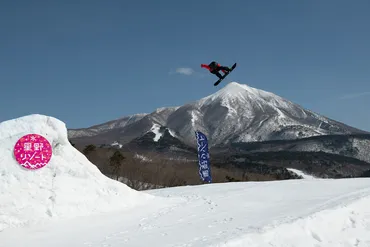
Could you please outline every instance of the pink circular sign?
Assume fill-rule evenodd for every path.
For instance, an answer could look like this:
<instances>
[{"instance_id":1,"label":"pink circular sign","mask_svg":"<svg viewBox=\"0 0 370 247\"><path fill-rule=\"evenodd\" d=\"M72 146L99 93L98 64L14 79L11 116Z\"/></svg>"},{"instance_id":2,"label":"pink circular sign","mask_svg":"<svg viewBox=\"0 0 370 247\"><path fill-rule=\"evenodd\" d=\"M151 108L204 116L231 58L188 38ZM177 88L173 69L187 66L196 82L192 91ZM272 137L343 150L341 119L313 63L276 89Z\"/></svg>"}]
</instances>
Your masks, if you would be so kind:
<instances>
[{"instance_id":1,"label":"pink circular sign","mask_svg":"<svg viewBox=\"0 0 370 247\"><path fill-rule=\"evenodd\" d=\"M27 169L33 170L41 168L47 165L51 158L52 154L52 148L50 144L47 139L40 135L36 134L28 134L19 139L16 144L14 148L14 155L16 159L19 164Z\"/></svg>"}]
</instances>

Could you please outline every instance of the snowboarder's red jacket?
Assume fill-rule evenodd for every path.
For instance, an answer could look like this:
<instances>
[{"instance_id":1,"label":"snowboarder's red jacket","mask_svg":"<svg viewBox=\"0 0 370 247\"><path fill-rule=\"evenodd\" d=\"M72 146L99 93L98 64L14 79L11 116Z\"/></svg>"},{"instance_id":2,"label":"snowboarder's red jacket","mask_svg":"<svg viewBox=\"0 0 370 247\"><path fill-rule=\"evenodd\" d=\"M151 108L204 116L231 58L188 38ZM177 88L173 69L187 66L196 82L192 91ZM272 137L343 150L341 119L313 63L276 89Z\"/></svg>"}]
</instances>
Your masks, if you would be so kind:
<instances>
[{"instance_id":1,"label":"snowboarder's red jacket","mask_svg":"<svg viewBox=\"0 0 370 247\"><path fill-rule=\"evenodd\" d=\"M209 65L205 64L201 64L201 67L204 68L209 69L207 70L212 71ZM218 64L216 65L219 67L222 65ZM223 69L222 71L225 73L225 72Z\"/></svg>"}]
</instances>

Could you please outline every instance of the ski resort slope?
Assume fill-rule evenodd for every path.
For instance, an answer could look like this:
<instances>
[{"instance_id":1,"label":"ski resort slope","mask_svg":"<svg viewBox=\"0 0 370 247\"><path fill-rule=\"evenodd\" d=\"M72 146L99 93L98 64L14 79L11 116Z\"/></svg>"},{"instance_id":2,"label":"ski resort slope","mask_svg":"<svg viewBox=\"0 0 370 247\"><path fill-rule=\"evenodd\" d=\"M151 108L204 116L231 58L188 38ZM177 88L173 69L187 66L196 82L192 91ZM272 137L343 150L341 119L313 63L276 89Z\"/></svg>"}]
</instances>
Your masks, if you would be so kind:
<instances>
[{"instance_id":1,"label":"ski resort slope","mask_svg":"<svg viewBox=\"0 0 370 247\"><path fill-rule=\"evenodd\" d=\"M338 180L308 179L268 182L259 182L212 184L171 188L141 192L133 190L124 184L110 179L102 174L99 169L69 143L65 124L58 119L41 115L32 115L0 123L0 247L48 247L52 246L89 247L154 246L169 247L242 246L255 247L310 246L344 246L370 246L370 179L344 179ZM44 167L38 170L26 170L16 162L13 154L14 146L19 139L26 134L36 134L44 136L51 144L53 153L50 162ZM194 176L198 175L195 169Z\"/></svg>"},{"instance_id":2,"label":"ski resort slope","mask_svg":"<svg viewBox=\"0 0 370 247\"><path fill-rule=\"evenodd\" d=\"M147 246L176 247L203 247L207 246L242 247L327 247L370 246L370 179L317 180L295 180L271 182L257 182L216 184L170 188L146 191L157 198L166 198L167 202L153 200L150 204L138 206L130 210L65 220L52 223L22 228L7 229L0 233L0 247L48 247L52 246L95 247Z\"/></svg>"}]
</instances>

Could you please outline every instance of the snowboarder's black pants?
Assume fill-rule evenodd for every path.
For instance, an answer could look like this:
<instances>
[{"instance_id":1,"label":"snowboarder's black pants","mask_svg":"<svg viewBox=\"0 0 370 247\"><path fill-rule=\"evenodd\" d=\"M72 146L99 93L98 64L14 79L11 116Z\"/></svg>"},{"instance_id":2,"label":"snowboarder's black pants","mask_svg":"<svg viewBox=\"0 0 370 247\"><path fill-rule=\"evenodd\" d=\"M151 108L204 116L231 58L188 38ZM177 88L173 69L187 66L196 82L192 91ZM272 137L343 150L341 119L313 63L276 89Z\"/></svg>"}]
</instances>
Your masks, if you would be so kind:
<instances>
[{"instance_id":1,"label":"snowboarder's black pants","mask_svg":"<svg viewBox=\"0 0 370 247\"><path fill-rule=\"evenodd\" d=\"M222 75L220 74L221 73L216 70L212 70L214 71L211 71L211 73L216 75L219 79L222 79Z\"/></svg>"},{"instance_id":2,"label":"snowboarder's black pants","mask_svg":"<svg viewBox=\"0 0 370 247\"><path fill-rule=\"evenodd\" d=\"M216 75L219 79L222 79L222 76L219 71L222 70L224 70L228 72L232 70L231 69L227 67L223 66L219 66L221 67L217 67L215 70L211 71L211 73Z\"/></svg>"}]
</instances>

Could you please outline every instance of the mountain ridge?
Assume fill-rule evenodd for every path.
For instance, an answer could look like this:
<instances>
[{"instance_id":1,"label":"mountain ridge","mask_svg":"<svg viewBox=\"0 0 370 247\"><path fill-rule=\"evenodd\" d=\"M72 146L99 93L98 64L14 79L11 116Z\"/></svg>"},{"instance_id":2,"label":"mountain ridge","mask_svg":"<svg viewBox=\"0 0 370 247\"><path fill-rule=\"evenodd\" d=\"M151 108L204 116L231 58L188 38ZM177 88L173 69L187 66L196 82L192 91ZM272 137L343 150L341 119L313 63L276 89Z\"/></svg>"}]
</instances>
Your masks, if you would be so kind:
<instances>
[{"instance_id":1,"label":"mountain ridge","mask_svg":"<svg viewBox=\"0 0 370 247\"><path fill-rule=\"evenodd\" d=\"M190 102L181 106L165 107L158 108L151 113L136 114L83 129L69 129L70 138L76 142L85 143L108 144L117 141L124 144L147 133L155 125L167 128L180 140L188 145L194 145L194 130L201 130L209 137L210 146L235 142L242 142L297 139L306 137L335 134L369 133L328 118L272 93L235 82L231 82L224 87L212 94L195 101Z\"/></svg>"}]
</instances>

